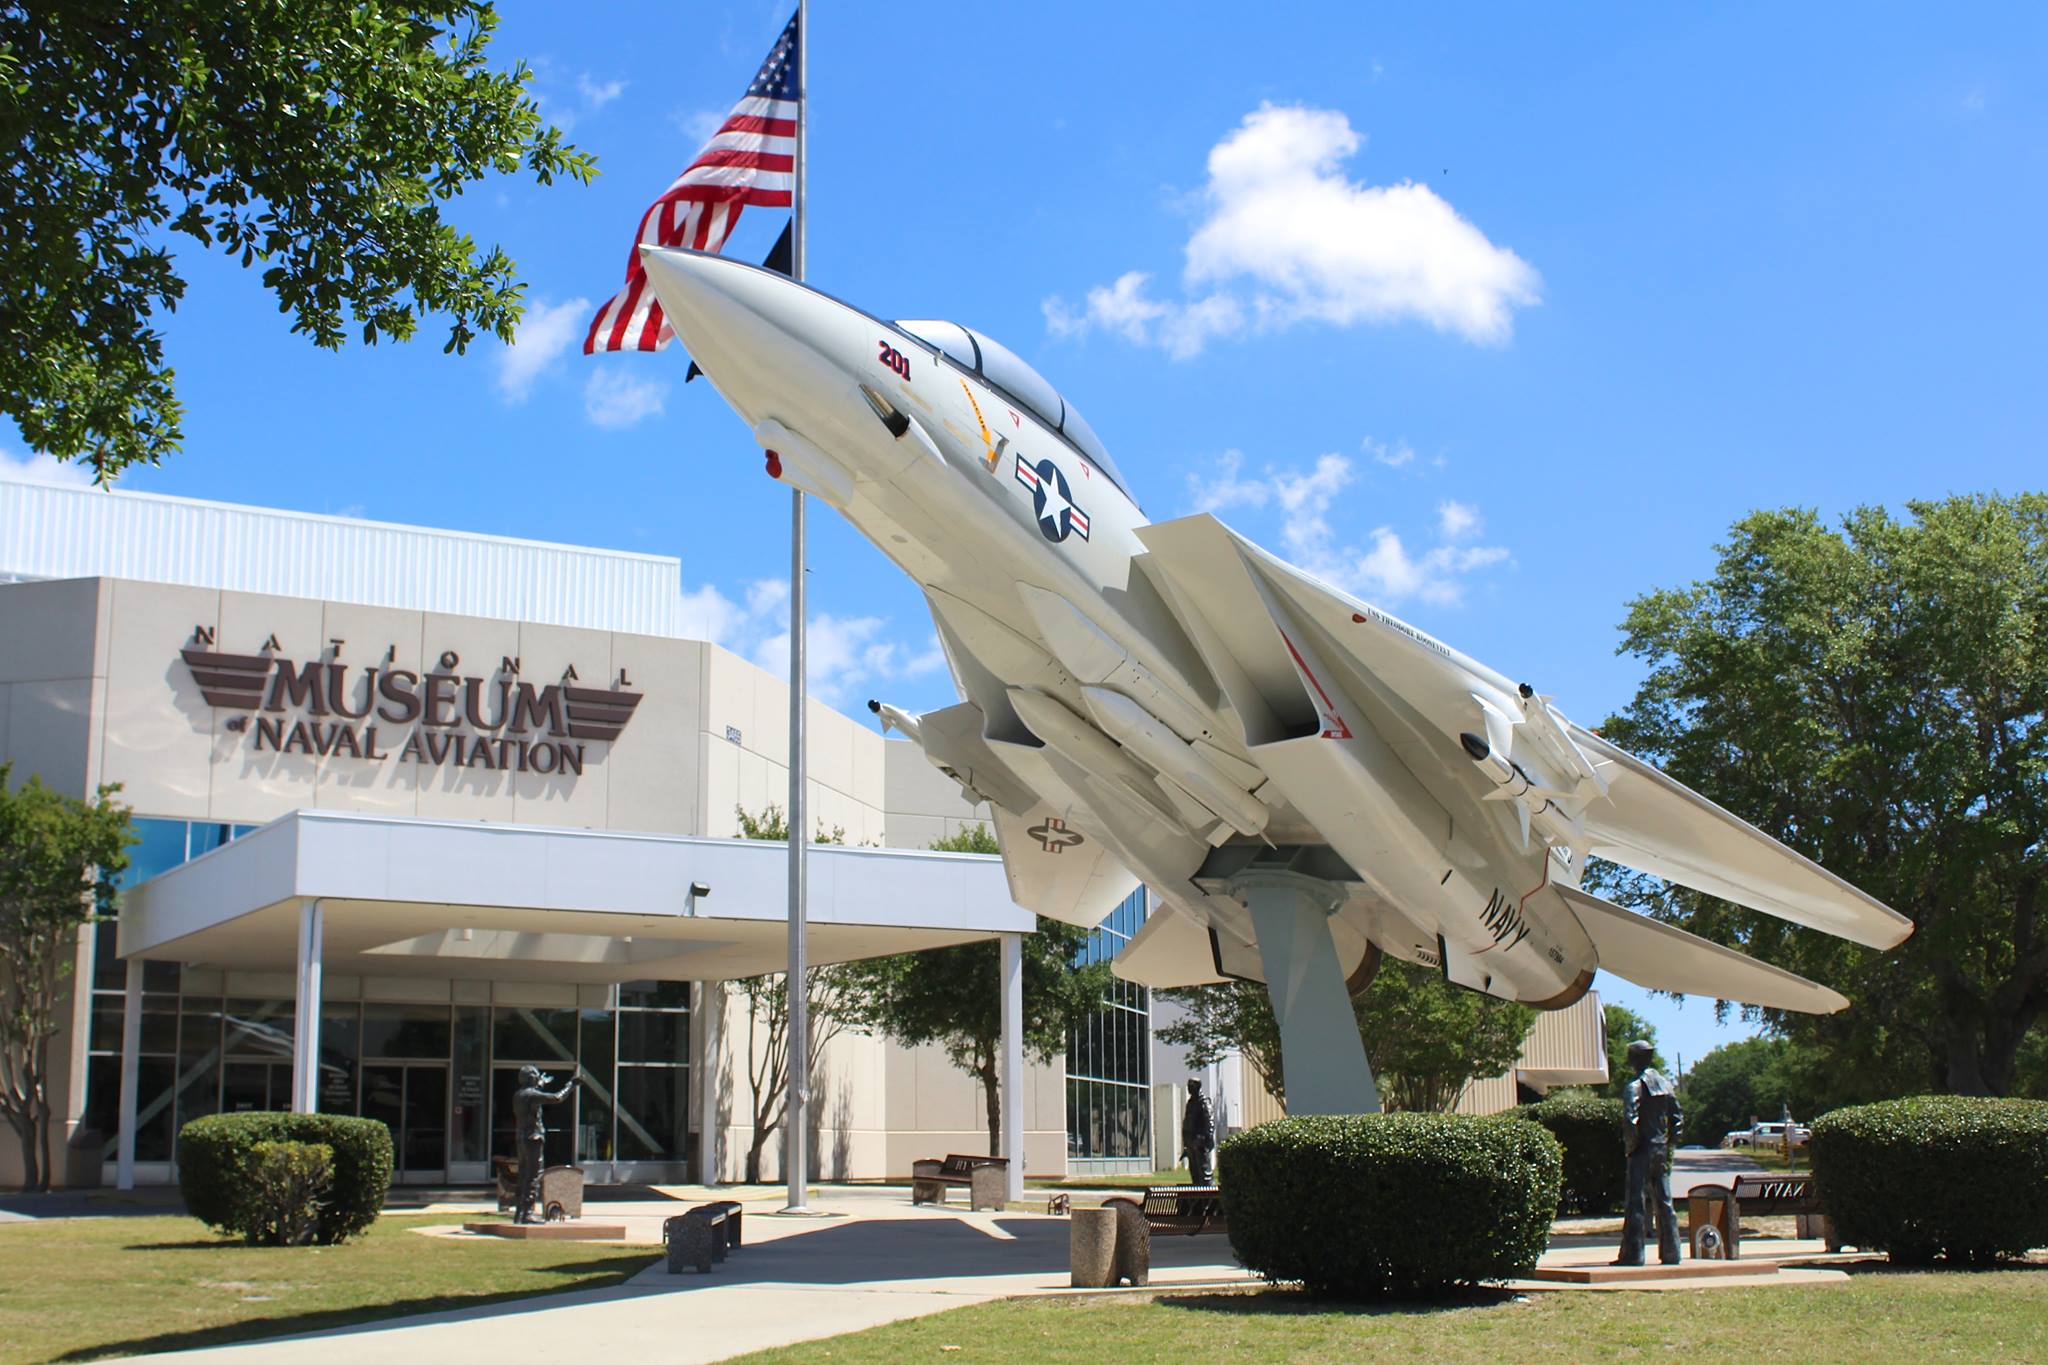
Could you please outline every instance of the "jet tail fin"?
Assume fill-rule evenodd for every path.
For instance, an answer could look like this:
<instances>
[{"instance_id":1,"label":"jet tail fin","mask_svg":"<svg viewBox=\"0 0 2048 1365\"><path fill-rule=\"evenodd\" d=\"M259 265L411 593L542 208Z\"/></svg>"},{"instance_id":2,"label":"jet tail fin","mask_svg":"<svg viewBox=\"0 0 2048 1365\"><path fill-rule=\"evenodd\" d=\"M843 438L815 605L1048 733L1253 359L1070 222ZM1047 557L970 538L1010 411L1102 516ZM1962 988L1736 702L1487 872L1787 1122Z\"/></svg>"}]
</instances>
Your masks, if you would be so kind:
<instances>
[{"instance_id":1,"label":"jet tail fin","mask_svg":"<svg viewBox=\"0 0 2048 1365\"><path fill-rule=\"evenodd\" d=\"M1851 1002L1834 990L1578 890L1558 885L1555 890L1573 911L1597 950L1600 967L1640 986L1670 992L1705 995L1770 1008L1817 1014L1838 1012Z\"/></svg>"}]
</instances>

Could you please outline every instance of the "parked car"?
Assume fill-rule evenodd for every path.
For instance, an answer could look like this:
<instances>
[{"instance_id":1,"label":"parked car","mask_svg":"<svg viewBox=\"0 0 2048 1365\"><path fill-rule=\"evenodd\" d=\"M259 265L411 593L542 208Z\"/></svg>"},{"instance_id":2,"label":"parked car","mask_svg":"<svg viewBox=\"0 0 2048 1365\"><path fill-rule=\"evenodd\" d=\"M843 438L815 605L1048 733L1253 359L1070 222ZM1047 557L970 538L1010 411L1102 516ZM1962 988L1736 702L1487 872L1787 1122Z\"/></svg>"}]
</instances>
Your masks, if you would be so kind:
<instances>
[{"instance_id":1,"label":"parked car","mask_svg":"<svg viewBox=\"0 0 2048 1365\"><path fill-rule=\"evenodd\" d=\"M1733 1130L1724 1136L1721 1145L1724 1149L1760 1148L1783 1148L1787 1126L1782 1120L1755 1124L1752 1128ZM1811 1132L1808 1127L1795 1122L1791 1126L1791 1144L1795 1149L1805 1147L1810 1140Z\"/></svg>"}]
</instances>

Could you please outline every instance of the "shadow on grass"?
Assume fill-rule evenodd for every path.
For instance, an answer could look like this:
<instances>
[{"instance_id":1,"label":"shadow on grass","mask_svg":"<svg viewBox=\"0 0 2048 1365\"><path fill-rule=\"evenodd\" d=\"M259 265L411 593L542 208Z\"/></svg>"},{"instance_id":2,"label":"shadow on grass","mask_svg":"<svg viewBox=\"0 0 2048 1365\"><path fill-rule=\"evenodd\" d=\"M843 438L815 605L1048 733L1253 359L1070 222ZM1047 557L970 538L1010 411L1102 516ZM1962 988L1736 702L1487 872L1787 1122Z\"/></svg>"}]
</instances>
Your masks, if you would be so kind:
<instances>
[{"instance_id":1,"label":"shadow on grass","mask_svg":"<svg viewBox=\"0 0 2048 1365\"><path fill-rule=\"evenodd\" d=\"M1163 1294L1152 1301L1160 1307L1233 1316L1292 1316L1326 1314L1358 1316L1418 1315L1509 1305L1524 1296L1512 1290L1474 1289L1427 1300L1385 1300L1363 1301L1313 1296L1299 1289L1268 1287L1244 1291L1194 1294Z\"/></svg>"},{"instance_id":2,"label":"shadow on grass","mask_svg":"<svg viewBox=\"0 0 2048 1365\"><path fill-rule=\"evenodd\" d=\"M615 1258L526 1268L533 1273L583 1277L574 1282L480 1294L451 1293L383 1303L309 1312L295 1312L196 1329L111 1341L74 1349L52 1358L56 1361L86 1361L185 1350L397 1321L410 1316L440 1312L482 1310L544 1296L619 1287L660 1257L656 1252L644 1258ZM202 1246L213 1248L236 1243L172 1243L177 1248ZM161 1243L148 1249L167 1249Z\"/></svg>"}]
</instances>

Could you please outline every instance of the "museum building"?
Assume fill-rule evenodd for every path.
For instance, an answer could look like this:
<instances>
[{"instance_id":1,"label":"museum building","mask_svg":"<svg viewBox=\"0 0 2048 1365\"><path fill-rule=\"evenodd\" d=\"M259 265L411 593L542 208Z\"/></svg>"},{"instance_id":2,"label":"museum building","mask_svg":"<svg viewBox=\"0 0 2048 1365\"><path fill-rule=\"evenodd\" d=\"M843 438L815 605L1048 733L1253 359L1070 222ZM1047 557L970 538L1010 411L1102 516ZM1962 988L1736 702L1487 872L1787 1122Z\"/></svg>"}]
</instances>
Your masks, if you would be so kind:
<instances>
[{"instance_id":1,"label":"museum building","mask_svg":"<svg viewBox=\"0 0 2048 1365\"><path fill-rule=\"evenodd\" d=\"M549 1136L551 1162L576 1162L596 1181L739 1179L754 1145L756 1084L771 1092L769 1025L734 984L781 968L786 950L786 847L738 838L740 818L786 800L787 685L721 646L682 636L679 560L126 492L0 481L0 760L75 796L117 782L137 830L116 921L82 934L70 1027L58 1043L52 1098L69 1151L68 1183L171 1181L178 1126L208 1112L299 1107L375 1116L392 1125L400 1181L433 1185L486 1180L490 1155L510 1152L512 1079L524 1063L582 1082ZM995 938L1012 954L1033 918L1010 901L998 859L927 850L984 817L912 747L813 700L809 709L809 805L816 827L844 838L809 855L810 954L818 964ZM1006 1144L1034 1175L1174 1165L1184 1060L1158 1041L1149 993L1121 981L1062 1056L1005 1076ZM982 1094L941 1052L828 1029L814 1082L809 1149L814 1177L901 1176L921 1156L988 1150ZM1596 1002L1555 1017L1544 1078L1605 1076ZM1233 1127L1279 1112L1247 1067L1226 1062L1209 1085ZM1089 954L1111 957L1144 919L1136 889L1090 941ZM1534 1073L1494 1084L1483 1107L1510 1104ZM780 1140L761 1144L762 1178L781 1178ZM19 1178L17 1152L0 1143L0 1185Z\"/></svg>"}]
</instances>

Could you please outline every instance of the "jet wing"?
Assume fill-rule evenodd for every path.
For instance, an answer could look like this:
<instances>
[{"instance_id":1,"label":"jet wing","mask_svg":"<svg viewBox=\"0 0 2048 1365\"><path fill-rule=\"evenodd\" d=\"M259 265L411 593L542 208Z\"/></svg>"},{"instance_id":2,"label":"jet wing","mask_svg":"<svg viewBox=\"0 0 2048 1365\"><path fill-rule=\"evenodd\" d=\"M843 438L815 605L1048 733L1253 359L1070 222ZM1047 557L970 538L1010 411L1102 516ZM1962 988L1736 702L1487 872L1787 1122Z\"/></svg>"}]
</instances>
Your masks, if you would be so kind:
<instances>
[{"instance_id":1,"label":"jet wing","mask_svg":"<svg viewBox=\"0 0 2048 1365\"><path fill-rule=\"evenodd\" d=\"M1581 727L1570 725L1569 738L1591 759L1608 790L1583 806L1589 853L1786 920L1878 949L1894 947L1913 932L1910 920L1647 763ZM1486 726L1475 692L1481 688L1509 698L1518 690L1505 677L1379 610L1340 592L1203 516L1148 526L1138 533L1154 556L1183 576L1201 574L1202 555L1230 543L1300 610L1323 628L1330 643L1375 684L1410 710L1422 726L1455 745L1461 732ZM1272 661L1249 660L1246 668L1272 667Z\"/></svg>"},{"instance_id":2,"label":"jet wing","mask_svg":"<svg viewBox=\"0 0 2048 1365\"><path fill-rule=\"evenodd\" d=\"M1832 1013L1847 1007L1850 1001L1834 990L1572 888L1554 887L1577 917L1597 949L1600 967L1636 984L1655 990L1712 996L1758 1006L1807 1013Z\"/></svg>"},{"instance_id":3,"label":"jet wing","mask_svg":"<svg viewBox=\"0 0 2048 1365\"><path fill-rule=\"evenodd\" d=\"M1879 949L1894 947L1912 933L1912 922L1839 877L1634 756L1590 732L1573 725L1572 738L1601 766L1609 784L1609 800L1593 802L1585 813L1589 853L1804 926Z\"/></svg>"},{"instance_id":4,"label":"jet wing","mask_svg":"<svg viewBox=\"0 0 2048 1365\"><path fill-rule=\"evenodd\" d=\"M1166 989L1219 983L1229 979L1218 970L1209 928L1193 916L1166 902L1157 904L1138 931L1113 960L1112 969L1116 976L1148 987Z\"/></svg>"},{"instance_id":5,"label":"jet wing","mask_svg":"<svg viewBox=\"0 0 2048 1365\"><path fill-rule=\"evenodd\" d=\"M1045 917L1092 929L1130 894L1137 881L1100 840L1064 821L1049 804L1039 803L1022 816L993 805L996 833L1012 898L1019 905Z\"/></svg>"}]
</instances>

